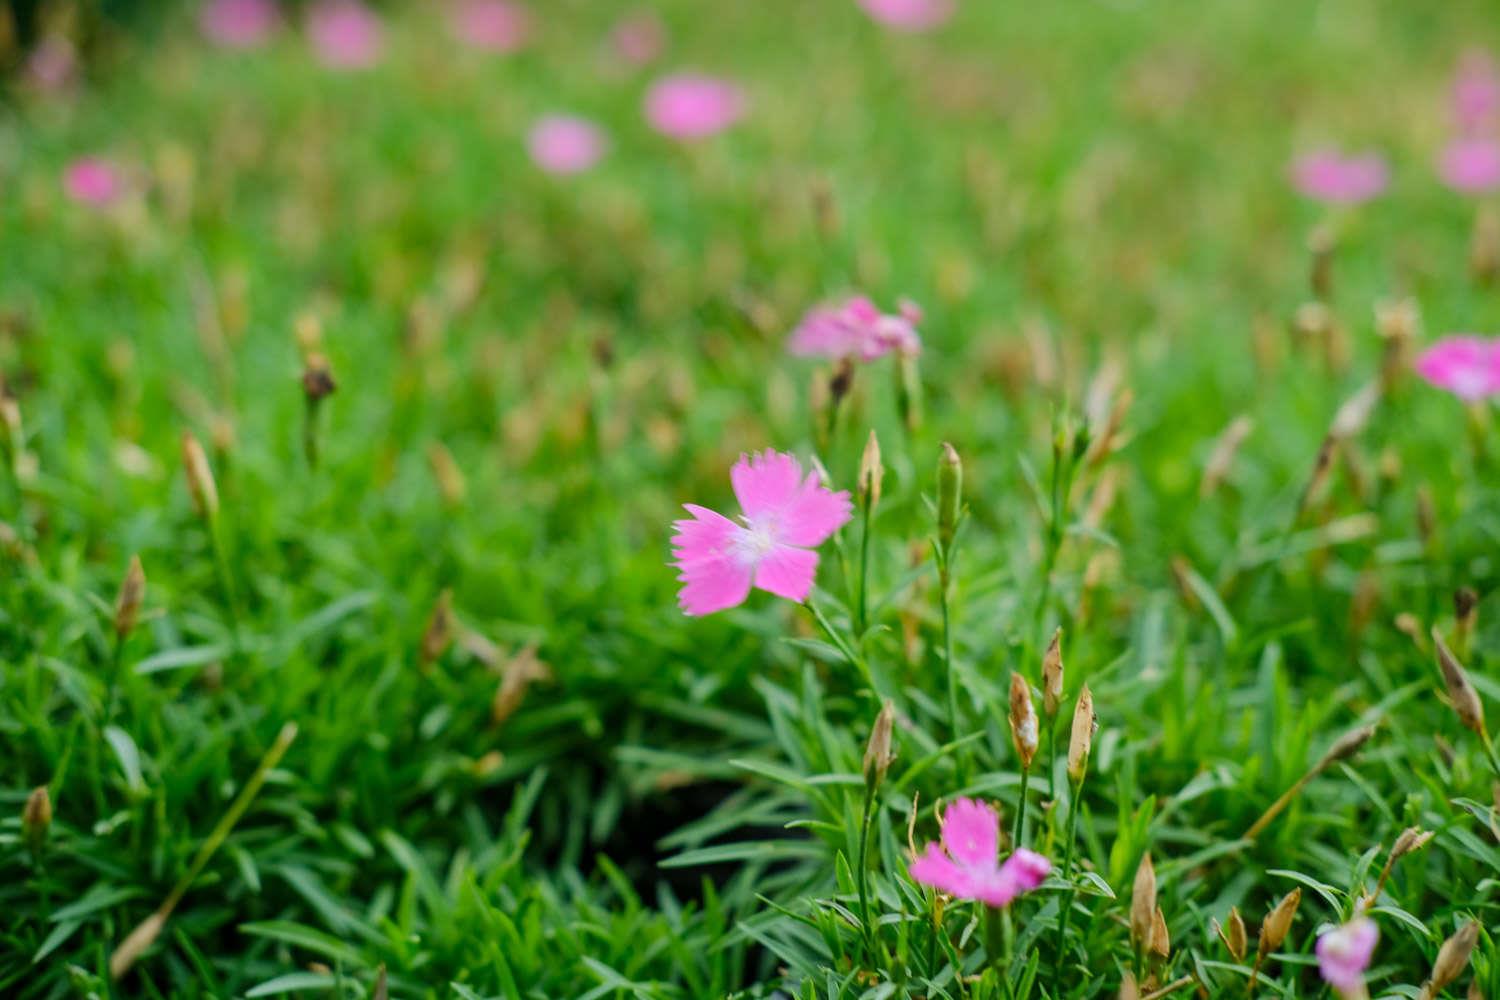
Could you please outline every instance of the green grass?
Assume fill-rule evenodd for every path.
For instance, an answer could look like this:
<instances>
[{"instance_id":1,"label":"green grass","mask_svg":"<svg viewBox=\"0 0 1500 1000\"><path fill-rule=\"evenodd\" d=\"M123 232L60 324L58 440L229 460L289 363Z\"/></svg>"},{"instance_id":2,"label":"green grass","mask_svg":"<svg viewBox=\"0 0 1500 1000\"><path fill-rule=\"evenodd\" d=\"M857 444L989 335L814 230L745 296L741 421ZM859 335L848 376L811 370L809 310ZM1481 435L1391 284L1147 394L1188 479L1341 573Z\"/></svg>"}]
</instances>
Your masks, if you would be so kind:
<instances>
[{"instance_id":1,"label":"green grass","mask_svg":"<svg viewBox=\"0 0 1500 1000\"><path fill-rule=\"evenodd\" d=\"M844 2L682 3L661 6L673 39L664 66L708 68L744 82L754 110L733 132L688 149L651 135L640 119L641 76L601 63L610 4L540 5L538 44L510 59L453 51L441 24L415 9L394 18L386 63L354 77L319 71L293 37L246 57L202 50L183 20L127 45L76 103L19 102L0 114L0 370L24 421L0 484L0 995L373 996L380 965L395 997L1087 997L1115 995L1133 959L1127 919L1138 861L1151 851L1172 955L1140 976L1243 996L1261 918L1298 884L1302 906L1255 995L1320 996L1312 942L1373 883L1403 827L1435 831L1431 844L1398 862L1379 902L1372 996L1415 997L1443 940L1465 921L1500 922L1500 849L1485 751L1446 703L1435 659L1395 625L1400 613L1452 636L1454 590L1479 592L1478 630L1461 654L1480 696L1500 715L1500 444L1447 395L1404 377L1382 399L1305 512L1296 509L1336 411L1381 369L1374 304L1403 295L1420 303L1423 336L1500 327L1500 301L1465 266L1474 208L1432 178L1456 56L1496 27L1484 2L969 4L934 36L889 36ZM676 611L667 540L682 501L732 508L727 469L742 450L812 453L850 490L872 427L888 470L871 537L871 631L851 633L860 522L824 548L818 601L859 666L826 641L808 612L759 592L741 609L694 621ZM971 903L950 902L935 933L932 895L905 874L913 795L917 847L938 834L934 806L961 793L989 798L1014 823L1021 780L1004 713L1013 670L1040 689L1042 648L1059 624L1067 673L1058 754L1079 685L1091 687L1100 724L1081 796L1057 780L1046 741L1030 779L1025 841L1060 862L1078 802L1076 905L1061 943L1062 874L1012 908L1007 965ZM852 289L923 303L922 423L902 425L889 359L861 369L830 437L809 402L817 366L784 355L784 335L809 304ZM1331 307L1350 338L1349 362L1331 366L1288 332L1308 293L1307 235L1326 215L1287 188L1290 155L1323 142L1385 150L1396 176L1387 196L1341 218ZM966 511L953 552L952 614L961 739L954 745L932 546L941 442L963 456ZM561 182L529 166L521 142L533 117L557 109L593 116L611 131L611 154L595 173ZM874 800L865 927L859 891L861 756L882 695L897 706L896 759ZM57 178L68 159L97 152L130 166L143 194L109 214L66 203ZM316 316L338 389L318 414L319 465L306 462L297 324ZM1079 470L1070 501L1050 500L1054 434L1089 423L1095 439L1119 404L1117 447ZM122 648L118 703L109 718L115 594L133 553L149 578L143 620ZM1252 842L1241 836L1344 732L1377 725L1360 752L1327 768ZM194 512L179 455L184 430L207 444L222 506L213 526ZM1255 424L1220 491L1198 496L1215 438L1241 413ZM189 875L162 933L117 984L108 959ZM209 836L289 722L298 734L221 844ZM528 646L548 668L499 725L491 707L505 672ZM1500 951L1488 931L1450 995L1500 995ZM422 636L441 591L451 588L456 640L425 665ZM40 854L26 850L22 804L46 784L56 811ZM1236 905L1250 926L1250 958L1235 960L1210 930ZM462 470L464 495L445 497L429 456L439 442ZM1432 538L1417 529L1423 493L1437 513Z\"/></svg>"}]
</instances>

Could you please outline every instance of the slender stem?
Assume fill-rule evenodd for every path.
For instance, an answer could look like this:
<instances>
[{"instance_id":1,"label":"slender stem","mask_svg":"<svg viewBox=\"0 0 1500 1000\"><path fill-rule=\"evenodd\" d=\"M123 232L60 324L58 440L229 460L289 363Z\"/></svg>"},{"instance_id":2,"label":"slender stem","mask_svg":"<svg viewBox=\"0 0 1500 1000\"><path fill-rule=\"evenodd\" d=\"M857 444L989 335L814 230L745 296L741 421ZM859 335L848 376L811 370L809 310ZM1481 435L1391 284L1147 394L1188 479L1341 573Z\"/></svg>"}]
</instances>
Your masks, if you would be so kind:
<instances>
[{"instance_id":1,"label":"slender stem","mask_svg":"<svg viewBox=\"0 0 1500 1000\"><path fill-rule=\"evenodd\" d=\"M871 923L868 890L868 858L869 840L872 823L875 793L874 782L867 780L863 803L858 858L858 887L861 909L861 923L864 934L867 959L873 968L876 962L874 930Z\"/></svg>"},{"instance_id":2,"label":"slender stem","mask_svg":"<svg viewBox=\"0 0 1500 1000\"><path fill-rule=\"evenodd\" d=\"M867 589L872 507L872 493L866 489L862 504L862 528L855 628L856 637L863 637L868 625L867 614Z\"/></svg>"},{"instance_id":3,"label":"slender stem","mask_svg":"<svg viewBox=\"0 0 1500 1000\"><path fill-rule=\"evenodd\" d=\"M1029 783L1030 767L1023 767L1021 776L1020 793L1017 809L1012 840L1012 850L1021 847L1024 830L1024 822L1027 805L1027 795Z\"/></svg>"},{"instance_id":4,"label":"slender stem","mask_svg":"<svg viewBox=\"0 0 1500 1000\"><path fill-rule=\"evenodd\" d=\"M1076 846L1076 839L1078 820L1081 809L1081 792L1083 780L1072 783L1072 793L1069 806L1069 826L1064 851L1062 870L1069 883L1069 888L1061 915L1059 927L1059 952L1066 950L1066 935L1072 912L1072 906L1076 896L1076 881L1072 869Z\"/></svg>"},{"instance_id":5,"label":"slender stem","mask_svg":"<svg viewBox=\"0 0 1500 1000\"><path fill-rule=\"evenodd\" d=\"M210 517L206 524L220 586L225 603L226 611L230 619L232 642L237 651L240 645L240 618L236 596L226 554L219 535L217 517Z\"/></svg>"},{"instance_id":6,"label":"slender stem","mask_svg":"<svg viewBox=\"0 0 1500 1000\"><path fill-rule=\"evenodd\" d=\"M988 960L996 968L1001 968L1005 951L1004 944L1004 936L1001 917L1004 910L979 903L984 907L983 927L985 948Z\"/></svg>"},{"instance_id":7,"label":"slender stem","mask_svg":"<svg viewBox=\"0 0 1500 1000\"><path fill-rule=\"evenodd\" d=\"M106 726L111 722L116 709L121 677L123 671L125 636L117 632L113 648L110 679L105 710L100 727Z\"/></svg>"},{"instance_id":8,"label":"slender stem","mask_svg":"<svg viewBox=\"0 0 1500 1000\"><path fill-rule=\"evenodd\" d=\"M1248 840L1252 840L1268 826L1287 806L1318 772L1319 769L1315 766L1302 776L1276 800L1246 832L1243 837Z\"/></svg>"},{"instance_id":9,"label":"slender stem","mask_svg":"<svg viewBox=\"0 0 1500 1000\"><path fill-rule=\"evenodd\" d=\"M1479 734L1489 763L1496 776L1500 779L1500 759L1497 754L1493 741L1486 727L1481 724Z\"/></svg>"},{"instance_id":10,"label":"slender stem","mask_svg":"<svg viewBox=\"0 0 1500 1000\"><path fill-rule=\"evenodd\" d=\"M961 737L957 675L954 668L951 620L949 603L951 552L938 545L936 551L939 573L939 597L941 614L944 666L946 674L949 722L953 741L958 741ZM956 752L960 784L967 780L967 750L961 747Z\"/></svg>"}]
</instances>

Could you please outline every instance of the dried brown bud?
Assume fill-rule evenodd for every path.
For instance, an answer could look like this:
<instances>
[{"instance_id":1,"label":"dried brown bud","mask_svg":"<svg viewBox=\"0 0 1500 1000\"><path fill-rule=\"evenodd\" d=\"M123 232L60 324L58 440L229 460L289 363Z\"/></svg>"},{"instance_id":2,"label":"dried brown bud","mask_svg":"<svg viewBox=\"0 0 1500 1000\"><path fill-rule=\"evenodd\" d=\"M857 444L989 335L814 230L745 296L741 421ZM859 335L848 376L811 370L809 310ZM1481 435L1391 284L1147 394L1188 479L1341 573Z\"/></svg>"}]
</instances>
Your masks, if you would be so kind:
<instances>
[{"instance_id":1,"label":"dried brown bud","mask_svg":"<svg viewBox=\"0 0 1500 1000\"><path fill-rule=\"evenodd\" d=\"M451 643L453 635L452 595L451 589L444 589L439 595L432 609L422 638L420 650L420 662L424 669L441 657Z\"/></svg>"},{"instance_id":2,"label":"dried brown bud","mask_svg":"<svg viewBox=\"0 0 1500 1000\"><path fill-rule=\"evenodd\" d=\"M1157 880L1149 850L1142 858L1135 875L1132 890L1130 913L1131 939L1139 951L1148 947L1152 939L1152 932L1157 906Z\"/></svg>"},{"instance_id":3,"label":"dried brown bud","mask_svg":"<svg viewBox=\"0 0 1500 1000\"><path fill-rule=\"evenodd\" d=\"M216 518L219 508L219 502L215 480L205 452L196 437L184 430L181 441L182 457L189 489L194 505L200 516L210 521Z\"/></svg>"},{"instance_id":4,"label":"dried brown bud","mask_svg":"<svg viewBox=\"0 0 1500 1000\"><path fill-rule=\"evenodd\" d=\"M466 479L451 452L441 442L433 441L428 446L429 465L445 504L451 507L458 507L464 502L466 495Z\"/></svg>"},{"instance_id":5,"label":"dried brown bud","mask_svg":"<svg viewBox=\"0 0 1500 1000\"><path fill-rule=\"evenodd\" d=\"M551 679L551 672L547 664L538 659L536 645L527 645L506 663L502 670L502 678L492 701L491 716L493 724L501 725L520 707L530 683Z\"/></svg>"},{"instance_id":6,"label":"dried brown bud","mask_svg":"<svg viewBox=\"0 0 1500 1000\"><path fill-rule=\"evenodd\" d=\"M1253 420L1247 415L1241 414L1234 419L1218 438L1208 460L1200 486L1200 497L1206 498L1212 495L1227 477L1240 448L1253 429Z\"/></svg>"},{"instance_id":7,"label":"dried brown bud","mask_svg":"<svg viewBox=\"0 0 1500 1000\"><path fill-rule=\"evenodd\" d=\"M1334 458L1336 457L1340 438L1331 432L1323 439L1314 462L1313 470L1304 488L1298 503L1297 512L1299 519L1320 496L1328 480Z\"/></svg>"},{"instance_id":8,"label":"dried brown bud","mask_svg":"<svg viewBox=\"0 0 1500 1000\"><path fill-rule=\"evenodd\" d=\"M1246 926L1241 915L1236 907L1231 907L1225 924L1222 928L1215 925L1221 939L1232 957L1237 961L1243 960L1248 946L1248 936Z\"/></svg>"},{"instance_id":9,"label":"dried brown bud","mask_svg":"<svg viewBox=\"0 0 1500 1000\"><path fill-rule=\"evenodd\" d=\"M1313 771L1319 772L1337 762L1353 755L1374 735L1377 728L1373 725L1367 725L1347 732L1336 740L1314 766Z\"/></svg>"},{"instance_id":10,"label":"dried brown bud","mask_svg":"<svg viewBox=\"0 0 1500 1000\"><path fill-rule=\"evenodd\" d=\"M23 839L33 858L40 858L45 846L53 816L53 809L48 789L46 785L35 788L30 794L23 807L21 826Z\"/></svg>"},{"instance_id":11,"label":"dried brown bud","mask_svg":"<svg viewBox=\"0 0 1500 1000\"><path fill-rule=\"evenodd\" d=\"M1486 1000L1477 976L1469 982L1470 984L1466 996L1466 1000Z\"/></svg>"},{"instance_id":12,"label":"dried brown bud","mask_svg":"<svg viewBox=\"0 0 1500 1000\"><path fill-rule=\"evenodd\" d=\"M1398 630L1411 639L1420 652L1425 655L1427 651L1427 645L1420 620L1413 614L1409 612L1402 612L1395 616L1393 623Z\"/></svg>"},{"instance_id":13,"label":"dried brown bud","mask_svg":"<svg viewBox=\"0 0 1500 1000\"><path fill-rule=\"evenodd\" d=\"M160 934L170 913L157 910L140 923L125 939L110 956L109 967L111 978L115 980L122 978L151 946Z\"/></svg>"},{"instance_id":14,"label":"dried brown bud","mask_svg":"<svg viewBox=\"0 0 1500 1000\"><path fill-rule=\"evenodd\" d=\"M381 963L377 968L375 981L371 993L371 1000L388 1000L389 995L387 969L385 964Z\"/></svg>"},{"instance_id":15,"label":"dried brown bud","mask_svg":"<svg viewBox=\"0 0 1500 1000\"><path fill-rule=\"evenodd\" d=\"M1430 551L1435 541L1437 518L1434 501L1430 487L1424 483L1419 486L1416 492L1416 516L1418 535L1424 549Z\"/></svg>"},{"instance_id":16,"label":"dried brown bud","mask_svg":"<svg viewBox=\"0 0 1500 1000\"><path fill-rule=\"evenodd\" d=\"M884 701L871 732L863 758L863 774L868 787L874 788L879 786L894 758L892 747L892 739L895 714L892 702L888 699Z\"/></svg>"},{"instance_id":17,"label":"dried brown bud","mask_svg":"<svg viewBox=\"0 0 1500 1000\"><path fill-rule=\"evenodd\" d=\"M848 394L852 387L854 376L853 362L847 357L840 360L829 380L828 385L834 406L838 405Z\"/></svg>"},{"instance_id":18,"label":"dried brown bud","mask_svg":"<svg viewBox=\"0 0 1500 1000\"><path fill-rule=\"evenodd\" d=\"M1160 959L1167 959L1170 955L1170 935L1161 909L1158 905L1153 916L1149 950Z\"/></svg>"},{"instance_id":19,"label":"dried brown bud","mask_svg":"<svg viewBox=\"0 0 1500 1000\"><path fill-rule=\"evenodd\" d=\"M1469 680L1465 671L1444 642L1438 630L1434 627L1430 634L1436 648L1438 662L1447 690L1448 696L1463 725L1478 734L1484 734L1483 707L1477 692Z\"/></svg>"},{"instance_id":20,"label":"dried brown bud","mask_svg":"<svg viewBox=\"0 0 1500 1000\"><path fill-rule=\"evenodd\" d=\"M1123 974L1121 985L1118 996L1120 1000L1140 1000L1140 993L1134 975L1127 970Z\"/></svg>"},{"instance_id":21,"label":"dried brown bud","mask_svg":"<svg viewBox=\"0 0 1500 1000\"><path fill-rule=\"evenodd\" d=\"M1471 920L1443 942L1433 966L1428 982L1424 985L1423 997L1435 997L1448 985L1458 978L1467 965L1478 939L1480 928L1478 920Z\"/></svg>"},{"instance_id":22,"label":"dried brown bud","mask_svg":"<svg viewBox=\"0 0 1500 1000\"><path fill-rule=\"evenodd\" d=\"M1410 355L1412 346L1415 342L1420 319L1416 302L1411 298L1379 303L1376 307L1376 321L1377 331L1384 344L1380 377L1383 388L1388 391L1395 386L1411 367Z\"/></svg>"},{"instance_id":23,"label":"dried brown bud","mask_svg":"<svg viewBox=\"0 0 1500 1000\"><path fill-rule=\"evenodd\" d=\"M1381 386L1379 382L1369 382L1345 402L1336 413L1329 432L1330 436L1341 439L1348 439L1356 436L1365 429L1381 397Z\"/></svg>"},{"instance_id":24,"label":"dried brown bud","mask_svg":"<svg viewBox=\"0 0 1500 1000\"><path fill-rule=\"evenodd\" d=\"M1067 768L1070 780L1076 785L1082 781L1085 775L1090 754L1093 736L1097 726L1091 692L1086 683L1082 687L1075 706L1070 737Z\"/></svg>"},{"instance_id":25,"label":"dried brown bud","mask_svg":"<svg viewBox=\"0 0 1500 1000\"><path fill-rule=\"evenodd\" d=\"M115 607L114 626L117 637L122 640L128 637L137 625L146 590L146 578L138 555L133 555L130 561L119 590Z\"/></svg>"},{"instance_id":26,"label":"dried brown bud","mask_svg":"<svg viewBox=\"0 0 1500 1000\"><path fill-rule=\"evenodd\" d=\"M1470 587L1461 587L1454 593L1455 627L1454 641L1459 655L1467 655L1469 642L1477 623L1478 594Z\"/></svg>"},{"instance_id":27,"label":"dried brown bud","mask_svg":"<svg viewBox=\"0 0 1500 1000\"><path fill-rule=\"evenodd\" d=\"M1062 630L1059 626L1055 631L1044 655L1042 674L1043 678L1044 713L1050 718L1056 715L1059 709L1064 686L1064 666L1060 649Z\"/></svg>"},{"instance_id":28,"label":"dried brown bud","mask_svg":"<svg viewBox=\"0 0 1500 1000\"><path fill-rule=\"evenodd\" d=\"M858 477L858 487L860 496L868 499L868 504L872 508L878 504L881 494L881 484L884 474L879 443L875 430L871 429L861 460Z\"/></svg>"},{"instance_id":29,"label":"dried brown bud","mask_svg":"<svg viewBox=\"0 0 1500 1000\"><path fill-rule=\"evenodd\" d=\"M1301 890L1299 886L1290 892L1269 912L1262 925L1259 937L1258 952L1262 960L1281 946L1289 931L1301 900Z\"/></svg>"},{"instance_id":30,"label":"dried brown bud","mask_svg":"<svg viewBox=\"0 0 1500 1000\"><path fill-rule=\"evenodd\" d=\"M326 359L321 353L314 352L307 355L301 381L308 403L315 406L336 390L337 386Z\"/></svg>"},{"instance_id":31,"label":"dried brown bud","mask_svg":"<svg viewBox=\"0 0 1500 1000\"><path fill-rule=\"evenodd\" d=\"M1038 720L1034 709L1030 687L1019 673L1013 672L1011 676L1009 701L1010 705L1009 719L1013 744L1019 756L1023 770L1029 770L1037 750L1039 742L1039 729Z\"/></svg>"}]
</instances>

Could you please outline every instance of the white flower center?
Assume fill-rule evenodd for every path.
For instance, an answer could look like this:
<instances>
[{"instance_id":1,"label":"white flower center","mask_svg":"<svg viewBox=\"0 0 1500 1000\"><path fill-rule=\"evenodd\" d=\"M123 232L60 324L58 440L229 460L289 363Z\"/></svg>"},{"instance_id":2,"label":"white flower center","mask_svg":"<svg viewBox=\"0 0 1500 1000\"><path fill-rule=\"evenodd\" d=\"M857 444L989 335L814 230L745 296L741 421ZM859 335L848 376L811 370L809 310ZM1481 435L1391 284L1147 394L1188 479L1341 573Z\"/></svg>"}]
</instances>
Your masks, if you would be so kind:
<instances>
[{"instance_id":1,"label":"white flower center","mask_svg":"<svg viewBox=\"0 0 1500 1000\"><path fill-rule=\"evenodd\" d=\"M736 541L736 547L740 555L746 562L757 563L767 556L777 545L774 521L757 522L748 518Z\"/></svg>"}]
</instances>

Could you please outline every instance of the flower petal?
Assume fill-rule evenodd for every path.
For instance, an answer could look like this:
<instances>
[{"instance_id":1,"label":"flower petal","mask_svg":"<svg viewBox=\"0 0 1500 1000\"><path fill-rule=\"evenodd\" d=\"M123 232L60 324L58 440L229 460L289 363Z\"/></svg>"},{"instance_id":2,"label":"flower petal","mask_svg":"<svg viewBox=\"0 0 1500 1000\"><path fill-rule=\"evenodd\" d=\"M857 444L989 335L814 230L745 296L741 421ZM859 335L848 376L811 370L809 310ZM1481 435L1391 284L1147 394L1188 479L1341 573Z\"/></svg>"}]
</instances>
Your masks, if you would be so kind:
<instances>
[{"instance_id":1,"label":"flower petal","mask_svg":"<svg viewBox=\"0 0 1500 1000\"><path fill-rule=\"evenodd\" d=\"M943 814L941 835L943 845L954 860L967 867L998 867L997 851L998 847L999 817L992 807L976 800L961 798L954 801Z\"/></svg>"},{"instance_id":2,"label":"flower petal","mask_svg":"<svg viewBox=\"0 0 1500 1000\"><path fill-rule=\"evenodd\" d=\"M832 491L822 484L820 476L816 472L810 473L800 489L779 513L774 529L776 541L789 545L812 548L821 544L852 517L853 504L847 491Z\"/></svg>"},{"instance_id":3,"label":"flower petal","mask_svg":"<svg viewBox=\"0 0 1500 1000\"><path fill-rule=\"evenodd\" d=\"M746 530L717 512L695 505L684 505L693 518L674 521L677 533L672 540L674 563L681 571L678 578L685 584L679 592L679 605L686 614L693 616L704 615L743 603L750 590L754 568L744 557L738 542Z\"/></svg>"},{"instance_id":4,"label":"flower petal","mask_svg":"<svg viewBox=\"0 0 1500 1000\"><path fill-rule=\"evenodd\" d=\"M753 522L775 517L792 502L797 495L802 481L801 465L793 455L772 451L764 451L748 456L742 455L731 470L731 480L735 494L747 518Z\"/></svg>"},{"instance_id":5,"label":"flower petal","mask_svg":"<svg viewBox=\"0 0 1500 1000\"><path fill-rule=\"evenodd\" d=\"M1019 848L1002 864L1002 874L1008 874L1014 881L1019 891L1030 891L1040 886L1050 872L1052 866L1050 860L1037 852L1024 848Z\"/></svg>"},{"instance_id":6,"label":"flower petal","mask_svg":"<svg viewBox=\"0 0 1500 1000\"><path fill-rule=\"evenodd\" d=\"M778 545L761 558L755 573L754 586L758 588L799 603L805 600L813 584L819 560L818 554L813 551L790 546Z\"/></svg>"},{"instance_id":7,"label":"flower petal","mask_svg":"<svg viewBox=\"0 0 1500 1000\"><path fill-rule=\"evenodd\" d=\"M909 867L909 874L916 881L953 896L961 898L974 898L975 883L970 874L948 857L936 843L930 843L924 855L912 861Z\"/></svg>"}]
</instances>

